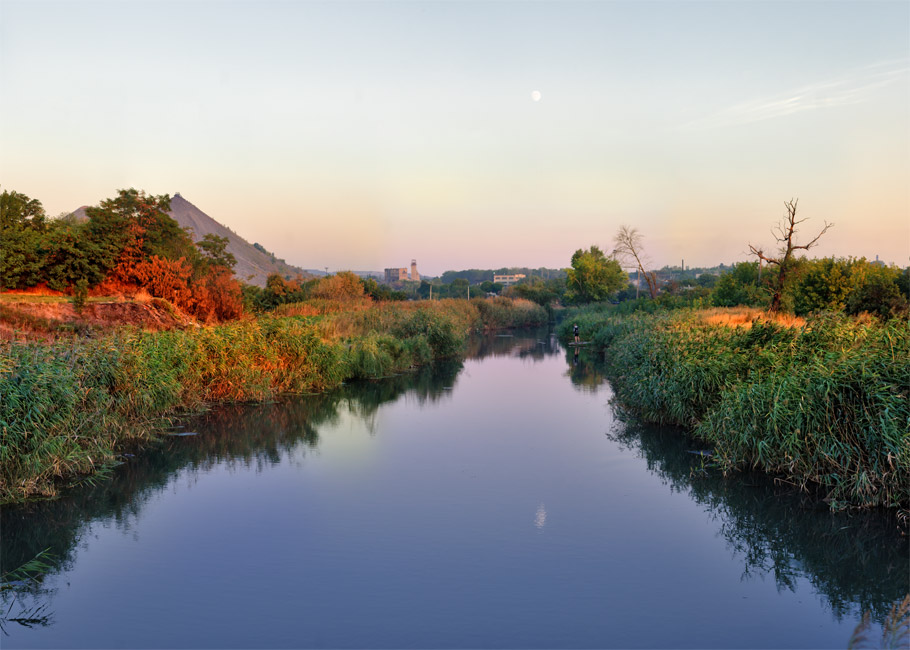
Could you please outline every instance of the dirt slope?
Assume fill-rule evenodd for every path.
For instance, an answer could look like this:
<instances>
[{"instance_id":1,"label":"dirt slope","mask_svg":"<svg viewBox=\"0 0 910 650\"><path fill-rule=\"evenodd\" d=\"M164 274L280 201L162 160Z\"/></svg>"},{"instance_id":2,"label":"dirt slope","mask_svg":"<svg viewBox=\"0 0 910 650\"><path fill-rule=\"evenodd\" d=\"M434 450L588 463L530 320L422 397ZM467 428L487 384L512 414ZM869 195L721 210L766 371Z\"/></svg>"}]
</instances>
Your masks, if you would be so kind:
<instances>
[{"instance_id":1,"label":"dirt slope","mask_svg":"<svg viewBox=\"0 0 910 650\"><path fill-rule=\"evenodd\" d=\"M126 325L154 331L197 326L193 320L180 313L171 305L164 300L92 302L85 305L79 314L69 302L42 303L38 302L17 302L6 294L0 305L0 340L56 339L62 337L87 334Z\"/></svg>"},{"instance_id":2,"label":"dirt slope","mask_svg":"<svg viewBox=\"0 0 910 650\"><path fill-rule=\"evenodd\" d=\"M181 226L192 230L194 241L200 241L207 233L229 238L227 250L236 257L235 275L242 281L264 287L267 276L272 273L292 278L298 275L310 277L304 270L287 264L256 248L244 239L203 212L178 193L173 196L170 203L171 209L169 213Z\"/></svg>"}]
</instances>

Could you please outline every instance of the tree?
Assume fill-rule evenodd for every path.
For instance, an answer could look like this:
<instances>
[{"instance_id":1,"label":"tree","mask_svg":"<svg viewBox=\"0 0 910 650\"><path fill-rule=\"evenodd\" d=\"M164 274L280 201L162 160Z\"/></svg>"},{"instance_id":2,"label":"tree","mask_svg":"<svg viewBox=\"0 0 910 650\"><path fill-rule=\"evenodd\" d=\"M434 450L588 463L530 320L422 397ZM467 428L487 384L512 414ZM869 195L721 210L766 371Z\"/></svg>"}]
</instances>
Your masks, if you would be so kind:
<instances>
[{"instance_id":1,"label":"tree","mask_svg":"<svg viewBox=\"0 0 910 650\"><path fill-rule=\"evenodd\" d=\"M202 240L196 243L197 249L198 247L211 266L217 266L232 270L236 264L236 259L234 255L226 250L229 243L229 238L209 233L204 236Z\"/></svg>"},{"instance_id":2,"label":"tree","mask_svg":"<svg viewBox=\"0 0 910 650\"><path fill-rule=\"evenodd\" d=\"M470 284L468 279L464 277L455 277L450 284L450 291L449 295L456 298L470 298Z\"/></svg>"},{"instance_id":3,"label":"tree","mask_svg":"<svg viewBox=\"0 0 910 650\"><path fill-rule=\"evenodd\" d=\"M520 297L534 302L549 310L551 304L559 300L566 293L566 282L562 279L544 280L540 278L532 278L527 282L520 283L509 287L506 295Z\"/></svg>"},{"instance_id":4,"label":"tree","mask_svg":"<svg viewBox=\"0 0 910 650\"><path fill-rule=\"evenodd\" d=\"M712 305L720 307L728 307L744 305L754 306L764 305L767 299L767 295L761 284L758 274L758 262L741 262L734 265L730 271L723 274L717 279L711 294Z\"/></svg>"},{"instance_id":5,"label":"tree","mask_svg":"<svg viewBox=\"0 0 910 650\"><path fill-rule=\"evenodd\" d=\"M819 311L842 311L853 288L862 274L862 270L867 264L865 260L837 259L831 257L807 262L804 270L793 288L794 310L796 314L801 315Z\"/></svg>"},{"instance_id":6,"label":"tree","mask_svg":"<svg viewBox=\"0 0 910 650\"><path fill-rule=\"evenodd\" d=\"M807 250L816 245L821 236L833 225L826 222L824 228L809 243L802 245L797 245L794 241L796 227L807 219L796 219L798 199L784 203L787 214L777 228L772 233L780 244L779 257L771 257L765 254L763 250L750 244L750 251L760 260L778 267L778 275L772 290L772 295L769 307L769 312L777 312L781 310L781 303L783 294L791 277L791 272L795 266L794 251L799 250Z\"/></svg>"},{"instance_id":7,"label":"tree","mask_svg":"<svg viewBox=\"0 0 910 650\"><path fill-rule=\"evenodd\" d=\"M613 253L628 265L637 269L639 279L644 275L651 298L655 299L657 295L657 289L656 274L645 271L645 265L648 261L644 253L643 244L643 237L636 228L622 225L614 238L615 247Z\"/></svg>"},{"instance_id":8,"label":"tree","mask_svg":"<svg viewBox=\"0 0 910 650\"><path fill-rule=\"evenodd\" d=\"M88 235L97 245L98 260L92 260L99 265L112 267L111 279L116 282L128 284L136 282L132 271L137 265L154 257L171 260L186 259L192 263L199 254L190 236L177 222L166 214L170 204L168 195L153 196L131 188L127 190L119 190L116 197L102 201L99 206L86 208Z\"/></svg>"},{"instance_id":9,"label":"tree","mask_svg":"<svg viewBox=\"0 0 910 650\"><path fill-rule=\"evenodd\" d=\"M863 261L863 264L854 276L853 288L846 300L845 311L853 315L866 312L885 318L896 316L906 317L908 309L908 301L901 289L901 270L895 267L880 266Z\"/></svg>"},{"instance_id":10,"label":"tree","mask_svg":"<svg viewBox=\"0 0 910 650\"><path fill-rule=\"evenodd\" d=\"M40 201L36 199L31 199L27 196L18 192L4 190L0 196L0 229L4 230L17 227L26 227L33 230L42 231L46 229L46 214Z\"/></svg>"},{"instance_id":11,"label":"tree","mask_svg":"<svg viewBox=\"0 0 910 650\"><path fill-rule=\"evenodd\" d=\"M572 268L566 269L567 276L566 283L567 290L564 298L569 302L583 303L606 300L609 296L625 286L627 278L620 265L615 259L607 258L597 246L591 246L587 251L582 249L577 250L572 258L571 263Z\"/></svg>"},{"instance_id":12,"label":"tree","mask_svg":"<svg viewBox=\"0 0 910 650\"><path fill-rule=\"evenodd\" d=\"M364 286L359 277L355 274L349 271L342 271L330 276L319 279L311 293L312 297L334 300L345 301L353 300L364 297Z\"/></svg>"},{"instance_id":13,"label":"tree","mask_svg":"<svg viewBox=\"0 0 910 650\"><path fill-rule=\"evenodd\" d=\"M0 195L0 288L7 289L24 288L42 282L41 273L45 264L46 253L44 243L47 230L47 222L45 212L40 201L14 191L3 191Z\"/></svg>"}]
</instances>

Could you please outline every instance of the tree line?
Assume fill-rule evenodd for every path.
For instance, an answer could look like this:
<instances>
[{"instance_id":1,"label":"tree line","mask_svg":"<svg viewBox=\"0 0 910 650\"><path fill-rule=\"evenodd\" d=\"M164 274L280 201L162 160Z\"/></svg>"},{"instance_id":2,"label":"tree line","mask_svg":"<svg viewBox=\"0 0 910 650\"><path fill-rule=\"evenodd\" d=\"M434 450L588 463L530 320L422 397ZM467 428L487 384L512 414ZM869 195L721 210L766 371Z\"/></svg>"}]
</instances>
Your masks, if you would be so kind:
<instances>
[{"instance_id":1,"label":"tree line","mask_svg":"<svg viewBox=\"0 0 910 650\"><path fill-rule=\"evenodd\" d=\"M910 305L910 269L854 257L810 259L797 253L816 247L821 237L834 225L826 223L808 243L797 243L798 226L806 220L797 218L797 200L785 202L786 215L773 233L777 243L777 251L769 252L760 246L750 244L750 251L758 260L737 263L726 273L716 276L707 274L663 282L656 272L648 269L643 237L635 228L621 226L614 237L614 250L607 255L597 246L577 250L573 256L560 299L564 304L582 304L608 300L615 302L636 298L644 290L650 300L667 300L673 296L684 296L706 306L753 306L803 315L824 311L838 311L853 315L866 313L885 318L907 316ZM510 289L533 300L534 289L517 286ZM628 282L633 272L636 280L634 285Z\"/></svg>"},{"instance_id":2,"label":"tree line","mask_svg":"<svg viewBox=\"0 0 910 650\"><path fill-rule=\"evenodd\" d=\"M828 224L807 244L796 243L797 227L805 220L796 218L797 201L784 203L788 213L776 231L777 253L750 244L757 261L736 263L727 274L669 279L650 269L642 234L634 227L620 226L609 254L597 246L576 250L567 269L504 268L496 270L446 271L437 282L408 283L399 290L346 272L314 280L269 275L265 288L242 284L233 274L235 259L226 249L228 239L210 234L197 242L167 214L170 199L130 188L85 210L86 220L70 215L49 219L39 201L12 190L0 193L0 290L23 290L42 286L71 293L78 307L89 294L101 295L145 289L152 296L167 299L189 314L207 320L228 320L247 310L266 311L285 304L318 298L341 300L365 297L378 300L469 298L491 293L524 298L546 307L640 298L663 300L676 296L718 307L745 305L804 314L819 311L867 312L883 317L907 314L910 297L910 270L857 258L809 259L796 253L810 250L832 225ZM494 274L525 274L526 278L508 288L492 281Z\"/></svg>"}]
</instances>

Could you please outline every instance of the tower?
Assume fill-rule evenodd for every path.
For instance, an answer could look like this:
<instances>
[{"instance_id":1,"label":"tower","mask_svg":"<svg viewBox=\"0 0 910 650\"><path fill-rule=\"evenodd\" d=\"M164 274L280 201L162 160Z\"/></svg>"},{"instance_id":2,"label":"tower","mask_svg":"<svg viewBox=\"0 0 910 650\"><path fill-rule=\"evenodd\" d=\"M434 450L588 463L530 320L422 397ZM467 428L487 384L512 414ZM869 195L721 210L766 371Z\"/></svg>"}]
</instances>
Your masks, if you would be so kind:
<instances>
[{"instance_id":1,"label":"tower","mask_svg":"<svg viewBox=\"0 0 910 650\"><path fill-rule=\"evenodd\" d=\"M411 262L411 278L410 276L411 281L419 281L419 275L417 269L416 259L412 259Z\"/></svg>"}]
</instances>

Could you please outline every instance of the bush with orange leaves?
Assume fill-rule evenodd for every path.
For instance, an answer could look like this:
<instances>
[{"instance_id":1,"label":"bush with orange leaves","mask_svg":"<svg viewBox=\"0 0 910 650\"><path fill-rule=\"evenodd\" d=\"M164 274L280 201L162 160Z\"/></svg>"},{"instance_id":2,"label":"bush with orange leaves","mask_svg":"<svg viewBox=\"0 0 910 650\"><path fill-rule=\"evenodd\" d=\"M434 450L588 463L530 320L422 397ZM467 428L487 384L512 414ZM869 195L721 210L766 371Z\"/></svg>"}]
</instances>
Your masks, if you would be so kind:
<instances>
[{"instance_id":1,"label":"bush with orange leaves","mask_svg":"<svg viewBox=\"0 0 910 650\"><path fill-rule=\"evenodd\" d=\"M364 293L364 287L358 276L349 271L344 271L320 279L313 288L311 293L311 297L324 299L346 301L355 300L363 297Z\"/></svg>"},{"instance_id":2,"label":"bush with orange leaves","mask_svg":"<svg viewBox=\"0 0 910 650\"><path fill-rule=\"evenodd\" d=\"M192 276L192 268L184 258L173 260L152 256L145 260L139 261L130 266L127 277L122 280L130 281L145 289L153 296L171 301L175 305L184 310L192 313L195 300L190 283Z\"/></svg>"},{"instance_id":3,"label":"bush with orange leaves","mask_svg":"<svg viewBox=\"0 0 910 650\"><path fill-rule=\"evenodd\" d=\"M130 285L144 289L154 297L166 299L185 312L205 321L224 321L239 317L242 313L242 298L240 285L228 268L217 266L208 267L204 273L194 278L194 268L182 257L175 260L153 256L145 260L137 261L127 265L119 265L111 279L121 285Z\"/></svg>"},{"instance_id":4,"label":"bush with orange leaves","mask_svg":"<svg viewBox=\"0 0 910 650\"><path fill-rule=\"evenodd\" d=\"M206 274L192 286L195 303L194 314L198 317L210 321L224 321L238 318L243 312L241 285L235 278L231 270L222 266L212 266Z\"/></svg>"}]
</instances>

